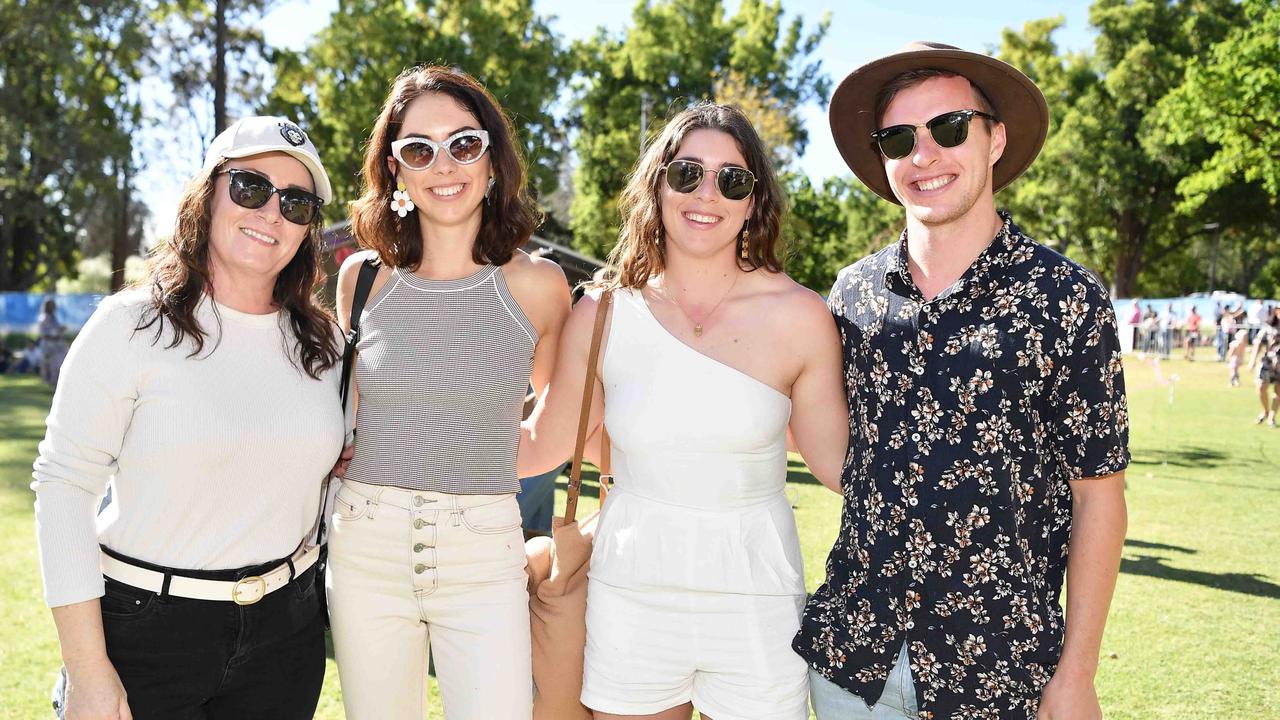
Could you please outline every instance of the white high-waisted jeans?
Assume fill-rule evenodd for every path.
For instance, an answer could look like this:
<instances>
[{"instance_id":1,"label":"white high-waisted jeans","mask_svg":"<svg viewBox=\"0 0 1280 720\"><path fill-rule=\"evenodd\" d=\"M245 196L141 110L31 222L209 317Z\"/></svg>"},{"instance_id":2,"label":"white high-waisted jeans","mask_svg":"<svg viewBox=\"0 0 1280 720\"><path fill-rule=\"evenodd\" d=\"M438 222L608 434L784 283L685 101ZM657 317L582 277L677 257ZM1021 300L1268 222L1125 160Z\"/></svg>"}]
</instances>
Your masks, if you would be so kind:
<instances>
[{"instance_id":1,"label":"white high-waisted jeans","mask_svg":"<svg viewBox=\"0 0 1280 720\"><path fill-rule=\"evenodd\" d=\"M327 585L333 639L347 717L352 720L421 720L424 716L429 650L432 657L447 720L529 720L532 710L530 631L523 540L519 511L513 495L453 495L344 481L334 500Z\"/></svg>"}]
</instances>

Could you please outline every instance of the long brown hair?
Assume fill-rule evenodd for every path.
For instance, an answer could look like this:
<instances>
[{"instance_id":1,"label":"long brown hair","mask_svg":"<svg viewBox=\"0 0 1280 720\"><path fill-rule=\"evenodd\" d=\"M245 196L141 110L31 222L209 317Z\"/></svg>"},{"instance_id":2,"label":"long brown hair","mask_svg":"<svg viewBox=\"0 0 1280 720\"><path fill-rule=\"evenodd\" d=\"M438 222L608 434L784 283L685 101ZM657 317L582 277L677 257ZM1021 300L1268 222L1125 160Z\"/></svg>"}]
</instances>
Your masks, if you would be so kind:
<instances>
[{"instance_id":1,"label":"long brown hair","mask_svg":"<svg viewBox=\"0 0 1280 720\"><path fill-rule=\"evenodd\" d=\"M615 284L627 288L640 288L666 268L660 195L662 168L674 158L685 138L694 130L707 129L724 132L734 139L756 181L752 194L754 206L745 226L749 232L748 258L739 260L739 266L748 271L763 267L774 272L782 272L780 227L785 201L768 153L751 123L737 106L703 102L677 113L642 154L621 195L619 205L624 216L619 240L609 256L609 263L618 269ZM741 234L736 243L740 254L742 239Z\"/></svg>"},{"instance_id":2,"label":"long brown hair","mask_svg":"<svg viewBox=\"0 0 1280 720\"><path fill-rule=\"evenodd\" d=\"M413 101L427 93L441 93L449 96L474 115L490 137L489 154L495 182L487 202L483 203L481 225L472 253L474 263L502 265L509 261L516 249L528 241L537 223L536 207L528 195L525 165L509 118L491 94L474 78L462 71L440 66L420 66L403 71L396 79L377 119L366 148L363 170L364 193L352 206L352 231L360 245L374 250L386 265L416 270L422 261L423 251L417 212L401 218L389 208L392 194L396 187L396 179L387 166L392 144L400 131L406 110Z\"/></svg>"},{"instance_id":3,"label":"long brown hair","mask_svg":"<svg viewBox=\"0 0 1280 720\"><path fill-rule=\"evenodd\" d=\"M154 345L164 336L166 321L172 328L165 348L174 348L190 337L193 347L188 356L195 357L203 352L208 333L196 319L196 310L210 287L209 248L213 193L222 163L202 171L188 185L179 203L177 221L173 237L156 248L149 259L146 277L137 285L150 288L152 304L142 315L136 331L155 328ZM317 302L314 293L324 279L320 264L322 242L320 216L316 219L293 257L277 276L272 295L275 304L287 312L296 339L294 363L315 379L339 360L332 315Z\"/></svg>"}]
</instances>

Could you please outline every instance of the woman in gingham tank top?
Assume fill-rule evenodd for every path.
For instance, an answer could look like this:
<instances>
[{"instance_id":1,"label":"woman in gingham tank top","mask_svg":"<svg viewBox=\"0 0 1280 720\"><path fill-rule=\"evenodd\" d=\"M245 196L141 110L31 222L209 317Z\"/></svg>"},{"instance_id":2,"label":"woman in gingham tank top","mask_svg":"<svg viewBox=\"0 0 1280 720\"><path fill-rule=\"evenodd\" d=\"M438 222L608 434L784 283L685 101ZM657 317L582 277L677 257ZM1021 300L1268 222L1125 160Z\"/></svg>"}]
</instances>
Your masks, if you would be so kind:
<instances>
[{"instance_id":1,"label":"woman in gingham tank top","mask_svg":"<svg viewBox=\"0 0 1280 720\"><path fill-rule=\"evenodd\" d=\"M423 718L429 652L447 720L531 717L530 633L515 459L522 405L528 385L545 387L570 298L564 275L553 262L533 259L518 249L532 234L534 214L511 124L492 96L471 77L447 67L410 69L397 78L368 142L364 170L365 192L353 209L353 232L367 252L352 256L339 273L339 318L348 330L354 290L361 263L372 255L382 261L360 321L353 385L357 401L353 455L335 499L330 546L329 594L335 651L348 719Z\"/></svg>"}]
</instances>

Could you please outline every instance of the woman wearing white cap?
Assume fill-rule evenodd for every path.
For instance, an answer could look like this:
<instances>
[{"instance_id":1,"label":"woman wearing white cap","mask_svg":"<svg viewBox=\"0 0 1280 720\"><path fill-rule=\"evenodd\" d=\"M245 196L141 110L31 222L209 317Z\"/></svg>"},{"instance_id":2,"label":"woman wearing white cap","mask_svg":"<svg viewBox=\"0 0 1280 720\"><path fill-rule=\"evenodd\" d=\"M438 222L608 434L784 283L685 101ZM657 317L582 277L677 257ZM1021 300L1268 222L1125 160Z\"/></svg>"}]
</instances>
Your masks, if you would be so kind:
<instances>
[{"instance_id":1,"label":"woman wearing white cap","mask_svg":"<svg viewBox=\"0 0 1280 720\"><path fill-rule=\"evenodd\" d=\"M345 434L338 397L337 327L312 296L319 274L319 207L332 199L330 184L314 147L296 125L278 117L253 117L239 121L215 138L204 164L181 198L174 236L156 250L145 281L103 301L70 348L35 465L36 517L46 598L58 630L66 673L65 696L54 701L72 718L311 718L324 674L324 639L314 580L316 553L304 542L318 515L322 479L338 458ZM95 520L95 512L110 481L113 501Z\"/></svg>"}]
</instances>

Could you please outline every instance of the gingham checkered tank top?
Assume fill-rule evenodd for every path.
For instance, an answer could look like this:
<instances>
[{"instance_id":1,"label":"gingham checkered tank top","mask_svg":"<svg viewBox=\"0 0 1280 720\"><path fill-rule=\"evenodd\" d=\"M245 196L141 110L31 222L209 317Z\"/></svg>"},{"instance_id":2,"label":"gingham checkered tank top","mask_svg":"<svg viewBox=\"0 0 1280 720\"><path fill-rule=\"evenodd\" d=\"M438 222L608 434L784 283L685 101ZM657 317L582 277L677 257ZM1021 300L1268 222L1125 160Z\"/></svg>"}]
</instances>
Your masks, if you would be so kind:
<instances>
[{"instance_id":1,"label":"gingham checkered tank top","mask_svg":"<svg viewBox=\"0 0 1280 720\"><path fill-rule=\"evenodd\" d=\"M519 491L516 462L522 406L531 374L537 332L513 298L499 267L488 265L468 277L444 281L424 279L398 267L377 295L370 298L362 315L355 371L358 393L357 431L354 455L346 477L364 483L459 494L495 494Z\"/></svg>"}]
</instances>

